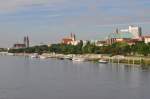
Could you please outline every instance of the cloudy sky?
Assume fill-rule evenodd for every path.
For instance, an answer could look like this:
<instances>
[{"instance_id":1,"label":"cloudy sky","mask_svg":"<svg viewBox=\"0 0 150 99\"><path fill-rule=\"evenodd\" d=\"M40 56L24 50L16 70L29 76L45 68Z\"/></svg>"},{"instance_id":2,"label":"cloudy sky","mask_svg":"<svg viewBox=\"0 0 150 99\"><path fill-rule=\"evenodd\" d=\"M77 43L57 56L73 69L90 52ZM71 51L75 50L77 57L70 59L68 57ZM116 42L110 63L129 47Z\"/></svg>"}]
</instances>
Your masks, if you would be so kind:
<instances>
[{"instance_id":1,"label":"cloudy sky","mask_svg":"<svg viewBox=\"0 0 150 99\"><path fill-rule=\"evenodd\" d=\"M62 36L66 36L71 32L77 33L76 34L79 39L103 39L111 32L117 27L121 28L125 28L129 25L137 25L143 27L143 34L147 34L150 33L150 0L0 0L0 47L11 47L12 44L21 41L24 35L29 35L31 40L32 44L38 44L43 42L47 43L51 43L58 42Z\"/></svg>"}]
</instances>

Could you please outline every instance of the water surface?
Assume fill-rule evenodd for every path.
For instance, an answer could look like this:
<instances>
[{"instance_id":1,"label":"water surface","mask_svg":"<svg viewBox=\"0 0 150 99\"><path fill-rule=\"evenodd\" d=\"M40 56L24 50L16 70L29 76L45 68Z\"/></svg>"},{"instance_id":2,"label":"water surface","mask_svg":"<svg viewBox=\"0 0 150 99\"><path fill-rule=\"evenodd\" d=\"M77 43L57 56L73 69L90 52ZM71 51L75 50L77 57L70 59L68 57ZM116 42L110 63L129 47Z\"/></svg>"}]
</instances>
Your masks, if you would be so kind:
<instances>
[{"instance_id":1,"label":"water surface","mask_svg":"<svg viewBox=\"0 0 150 99\"><path fill-rule=\"evenodd\" d=\"M150 71L141 69L143 68L138 68L134 66L133 67L122 65L100 64L88 62L74 62L67 60L61 60L51 59L43 60L35 59L31 59L23 57L5 56L0 56L0 99L150 99Z\"/></svg>"}]
</instances>

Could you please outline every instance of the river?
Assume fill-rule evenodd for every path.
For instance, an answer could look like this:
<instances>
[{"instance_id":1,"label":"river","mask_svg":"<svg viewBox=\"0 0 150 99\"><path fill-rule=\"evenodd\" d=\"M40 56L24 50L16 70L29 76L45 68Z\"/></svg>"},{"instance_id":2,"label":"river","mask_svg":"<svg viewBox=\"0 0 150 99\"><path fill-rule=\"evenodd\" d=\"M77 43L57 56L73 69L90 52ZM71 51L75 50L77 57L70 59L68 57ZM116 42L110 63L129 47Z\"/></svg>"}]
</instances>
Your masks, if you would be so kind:
<instances>
[{"instance_id":1,"label":"river","mask_svg":"<svg viewBox=\"0 0 150 99\"><path fill-rule=\"evenodd\" d=\"M69 60L45 59L47 60L33 59L23 57L11 56L0 56L0 99L150 99L150 69L145 69L139 68L135 66L131 66L111 64L103 64L88 62L73 62Z\"/></svg>"}]
</instances>

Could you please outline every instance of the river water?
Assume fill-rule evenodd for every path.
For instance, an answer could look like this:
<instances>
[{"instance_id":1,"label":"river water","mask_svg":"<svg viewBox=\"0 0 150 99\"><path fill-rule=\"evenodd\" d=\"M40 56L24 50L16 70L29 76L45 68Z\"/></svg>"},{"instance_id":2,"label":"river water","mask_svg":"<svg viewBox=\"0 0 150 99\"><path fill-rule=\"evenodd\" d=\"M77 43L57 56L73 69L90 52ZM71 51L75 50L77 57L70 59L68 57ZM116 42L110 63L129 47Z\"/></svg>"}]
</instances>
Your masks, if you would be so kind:
<instances>
[{"instance_id":1,"label":"river water","mask_svg":"<svg viewBox=\"0 0 150 99\"><path fill-rule=\"evenodd\" d=\"M7 56L1 56L0 59L0 99L150 99L150 70L146 69L139 68L135 66L130 66L110 64L101 64L89 62L74 62L67 60L48 59L44 60L36 59L32 59L23 57Z\"/></svg>"}]
</instances>

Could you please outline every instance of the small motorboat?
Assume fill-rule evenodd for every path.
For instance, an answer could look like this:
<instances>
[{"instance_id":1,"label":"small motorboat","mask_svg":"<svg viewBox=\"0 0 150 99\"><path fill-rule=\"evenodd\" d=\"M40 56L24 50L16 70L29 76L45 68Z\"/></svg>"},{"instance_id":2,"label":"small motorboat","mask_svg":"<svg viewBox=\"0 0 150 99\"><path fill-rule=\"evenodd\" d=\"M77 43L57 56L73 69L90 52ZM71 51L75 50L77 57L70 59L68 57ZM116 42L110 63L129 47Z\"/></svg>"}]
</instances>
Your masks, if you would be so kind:
<instances>
[{"instance_id":1,"label":"small motorboat","mask_svg":"<svg viewBox=\"0 0 150 99\"><path fill-rule=\"evenodd\" d=\"M101 63L106 64L109 62L107 60L101 59L97 62Z\"/></svg>"},{"instance_id":2,"label":"small motorboat","mask_svg":"<svg viewBox=\"0 0 150 99\"><path fill-rule=\"evenodd\" d=\"M14 56L16 54L12 53L7 53L8 56Z\"/></svg>"},{"instance_id":3,"label":"small motorboat","mask_svg":"<svg viewBox=\"0 0 150 99\"><path fill-rule=\"evenodd\" d=\"M48 57L41 55L38 57L41 59L47 59Z\"/></svg>"},{"instance_id":4,"label":"small motorboat","mask_svg":"<svg viewBox=\"0 0 150 99\"><path fill-rule=\"evenodd\" d=\"M38 54L39 53L33 53L35 54L31 55L31 58L40 58Z\"/></svg>"},{"instance_id":5,"label":"small motorboat","mask_svg":"<svg viewBox=\"0 0 150 99\"><path fill-rule=\"evenodd\" d=\"M64 56L64 60L65 59L71 60L73 58L70 56Z\"/></svg>"},{"instance_id":6,"label":"small motorboat","mask_svg":"<svg viewBox=\"0 0 150 99\"><path fill-rule=\"evenodd\" d=\"M85 58L72 58L72 61L81 62L85 61Z\"/></svg>"}]
</instances>

